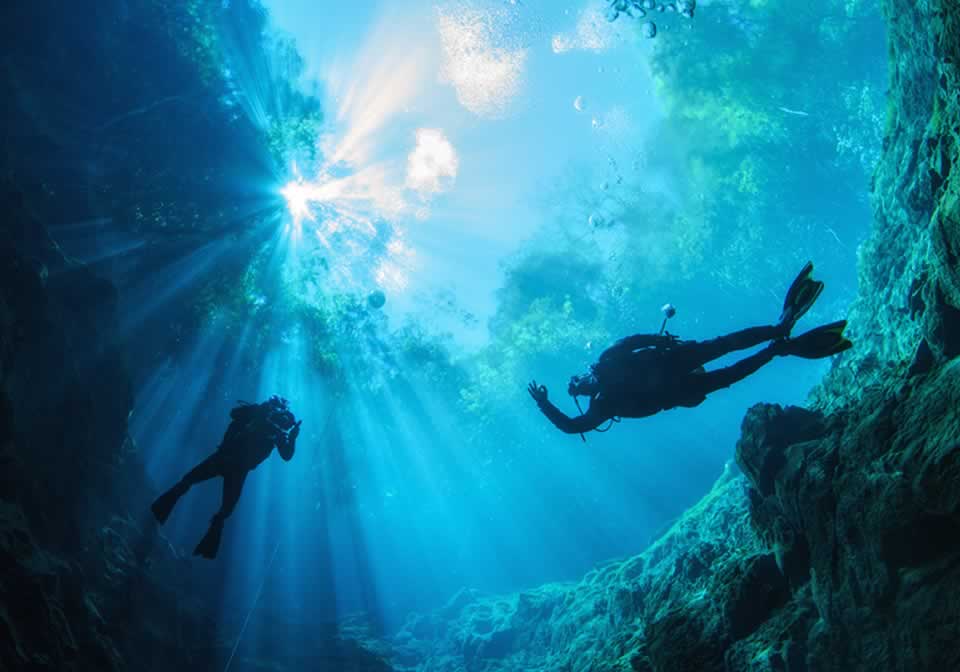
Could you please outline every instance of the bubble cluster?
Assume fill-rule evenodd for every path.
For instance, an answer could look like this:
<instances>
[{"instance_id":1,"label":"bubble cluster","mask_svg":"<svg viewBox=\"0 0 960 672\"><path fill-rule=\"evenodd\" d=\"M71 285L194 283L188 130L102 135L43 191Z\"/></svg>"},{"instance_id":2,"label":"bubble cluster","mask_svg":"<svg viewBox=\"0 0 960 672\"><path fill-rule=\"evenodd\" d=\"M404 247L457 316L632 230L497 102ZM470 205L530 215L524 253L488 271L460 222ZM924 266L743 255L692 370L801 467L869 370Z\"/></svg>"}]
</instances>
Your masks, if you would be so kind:
<instances>
[{"instance_id":1,"label":"bubble cluster","mask_svg":"<svg viewBox=\"0 0 960 672\"><path fill-rule=\"evenodd\" d=\"M591 213L588 218L588 224L591 228L599 230L606 229L612 229L617 223L615 219L610 219L598 213Z\"/></svg>"},{"instance_id":2,"label":"bubble cluster","mask_svg":"<svg viewBox=\"0 0 960 672\"><path fill-rule=\"evenodd\" d=\"M676 0L676 10L683 16L689 18L693 17L696 6L695 0Z\"/></svg>"},{"instance_id":3,"label":"bubble cluster","mask_svg":"<svg viewBox=\"0 0 960 672\"><path fill-rule=\"evenodd\" d=\"M615 21L622 13L632 18L645 18L648 12L671 13L677 13L686 18L693 18L696 7L696 0L670 0L666 2L655 0L609 0L609 5L606 14L607 21ZM645 38L650 39L655 37L658 31L656 24L650 20L641 24L641 35Z\"/></svg>"}]
</instances>

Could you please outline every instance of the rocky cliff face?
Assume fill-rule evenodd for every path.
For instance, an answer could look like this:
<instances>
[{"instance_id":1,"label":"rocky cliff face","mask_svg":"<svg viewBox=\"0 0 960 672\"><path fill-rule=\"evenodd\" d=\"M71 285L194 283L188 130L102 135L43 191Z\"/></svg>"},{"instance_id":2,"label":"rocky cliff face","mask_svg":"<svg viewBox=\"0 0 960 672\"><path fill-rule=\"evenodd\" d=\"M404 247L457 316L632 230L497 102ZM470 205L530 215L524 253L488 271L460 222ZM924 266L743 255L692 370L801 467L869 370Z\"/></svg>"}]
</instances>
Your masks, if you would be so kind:
<instances>
[{"instance_id":1,"label":"rocky cliff face","mask_svg":"<svg viewBox=\"0 0 960 672\"><path fill-rule=\"evenodd\" d=\"M488 598L465 590L435 614L412 617L395 641L395 666L422 672L485 671L774 671L937 670L960 669L960 548L960 413L960 364L953 362L901 389L898 396L869 398L859 411L828 416L806 409L759 405L747 413L736 459L745 475L724 474L710 493L641 555L596 569L577 584L551 585L517 595Z\"/></svg>"},{"instance_id":2,"label":"rocky cliff face","mask_svg":"<svg viewBox=\"0 0 960 672\"><path fill-rule=\"evenodd\" d=\"M960 470L960 179L956 171L960 142L960 6L956 2L887 0L891 63L890 103L884 152L873 182L876 231L860 252L860 295L849 317L857 348L842 356L814 395L811 410L760 405L748 412L735 456L744 475L724 474L712 491L643 554L596 569L577 584L551 585L516 595L492 597L464 591L437 613L413 616L394 641L396 667L423 672L546 670L720 671L960 670Z\"/></svg>"},{"instance_id":3,"label":"rocky cliff face","mask_svg":"<svg viewBox=\"0 0 960 672\"><path fill-rule=\"evenodd\" d=\"M890 81L887 124L883 153L872 182L876 230L860 251L859 297L850 314L851 331L859 347L840 362L817 395L818 404L832 407L858 400L862 391L875 386L895 389L911 371L922 370L960 354L960 177L955 168L960 155L960 10L955 0L884 0L889 29Z\"/></svg>"},{"instance_id":4,"label":"rocky cliff face","mask_svg":"<svg viewBox=\"0 0 960 672\"><path fill-rule=\"evenodd\" d=\"M396 638L395 667L423 671L604 670L649 670L695 640L702 643L696 651L688 650L692 661L723 657L725 619L736 632L750 631L787 597L783 579L768 586L775 564L748 523L744 482L727 473L707 496L643 554L595 569L576 584L555 584L515 595L490 597L463 590L444 608L433 614L412 617ZM745 598L761 597L755 604Z\"/></svg>"},{"instance_id":5,"label":"rocky cliff face","mask_svg":"<svg viewBox=\"0 0 960 672\"><path fill-rule=\"evenodd\" d=\"M0 255L0 670L128 670L130 660L141 660L141 669L169 669L167 665L203 670L211 658L197 645L212 634L212 626L201 623L190 600L177 590L170 552L152 567L145 559L159 538L144 515L151 490L126 429L133 398L122 353L114 339L117 294L113 286L62 255L15 189L2 190Z\"/></svg>"}]
</instances>

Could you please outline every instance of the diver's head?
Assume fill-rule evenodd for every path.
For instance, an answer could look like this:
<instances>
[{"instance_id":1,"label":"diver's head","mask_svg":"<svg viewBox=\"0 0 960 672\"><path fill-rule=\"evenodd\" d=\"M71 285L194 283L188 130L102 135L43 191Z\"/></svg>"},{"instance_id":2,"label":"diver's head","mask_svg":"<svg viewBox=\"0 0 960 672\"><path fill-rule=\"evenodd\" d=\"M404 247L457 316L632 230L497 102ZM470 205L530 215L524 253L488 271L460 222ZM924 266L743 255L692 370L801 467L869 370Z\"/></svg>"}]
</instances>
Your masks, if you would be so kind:
<instances>
[{"instance_id":1,"label":"diver's head","mask_svg":"<svg viewBox=\"0 0 960 672\"><path fill-rule=\"evenodd\" d=\"M295 424L295 419L292 413L289 409L289 402L284 398L274 395L267 401L268 409L268 416L271 423L285 431L290 429Z\"/></svg>"},{"instance_id":2,"label":"diver's head","mask_svg":"<svg viewBox=\"0 0 960 672\"><path fill-rule=\"evenodd\" d=\"M284 398L277 395L272 395L266 402L267 406L272 410L285 410L289 408L289 404L288 400Z\"/></svg>"},{"instance_id":3,"label":"diver's head","mask_svg":"<svg viewBox=\"0 0 960 672\"><path fill-rule=\"evenodd\" d=\"M568 393L572 396L594 396L599 390L599 383L595 375L591 372L585 374L572 376L568 385Z\"/></svg>"}]
</instances>

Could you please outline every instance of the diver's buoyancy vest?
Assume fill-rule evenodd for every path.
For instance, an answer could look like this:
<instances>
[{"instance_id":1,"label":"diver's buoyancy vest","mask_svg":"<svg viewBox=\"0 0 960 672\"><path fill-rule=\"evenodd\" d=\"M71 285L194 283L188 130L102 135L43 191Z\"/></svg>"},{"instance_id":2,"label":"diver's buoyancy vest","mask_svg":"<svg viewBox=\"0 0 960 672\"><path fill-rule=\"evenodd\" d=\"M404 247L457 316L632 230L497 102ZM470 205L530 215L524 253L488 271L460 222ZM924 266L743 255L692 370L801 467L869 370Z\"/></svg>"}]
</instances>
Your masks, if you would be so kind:
<instances>
[{"instance_id":1,"label":"diver's buoyancy vest","mask_svg":"<svg viewBox=\"0 0 960 672\"><path fill-rule=\"evenodd\" d=\"M232 421L228 427L220 446L219 450L226 454L231 462L235 460L239 465L249 469L253 469L265 460L272 451L277 438L262 430L267 429L266 421L266 411L259 405L250 404L236 407L231 412Z\"/></svg>"},{"instance_id":2,"label":"diver's buoyancy vest","mask_svg":"<svg viewBox=\"0 0 960 672\"><path fill-rule=\"evenodd\" d=\"M609 394L615 394L619 391L638 387L647 388L656 387L656 382L650 378L658 378L663 375L662 359L666 351L653 347L649 347L641 349L614 354L606 357L607 352L603 353L597 363L593 365L592 370L602 390Z\"/></svg>"}]
</instances>

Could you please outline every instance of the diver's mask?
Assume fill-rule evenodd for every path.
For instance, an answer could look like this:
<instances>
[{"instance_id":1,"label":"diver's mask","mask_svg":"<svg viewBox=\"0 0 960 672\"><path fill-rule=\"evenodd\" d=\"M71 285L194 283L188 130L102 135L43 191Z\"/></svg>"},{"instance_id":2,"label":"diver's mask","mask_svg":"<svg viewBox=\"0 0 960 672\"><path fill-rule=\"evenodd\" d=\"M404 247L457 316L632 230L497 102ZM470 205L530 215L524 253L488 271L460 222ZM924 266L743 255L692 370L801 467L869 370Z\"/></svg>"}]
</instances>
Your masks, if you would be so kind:
<instances>
[{"instance_id":1,"label":"diver's mask","mask_svg":"<svg viewBox=\"0 0 960 672\"><path fill-rule=\"evenodd\" d=\"M284 398L274 395L269 401L269 413L268 418L270 423L284 431L289 430L295 423L295 417L289 409L289 402Z\"/></svg>"},{"instance_id":2,"label":"diver's mask","mask_svg":"<svg viewBox=\"0 0 960 672\"><path fill-rule=\"evenodd\" d=\"M278 427L284 431L288 431L295 425L295 419L293 415L290 411L285 411L273 417L273 423Z\"/></svg>"},{"instance_id":3,"label":"diver's mask","mask_svg":"<svg viewBox=\"0 0 960 672\"><path fill-rule=\"evenodd\" d=\"M599 390L599 382L593 372L590 372L582 375L576 375L571 377L568 386L568 394L573 397L582 396L594 396Z\"/></svg>"}]
</instances>

